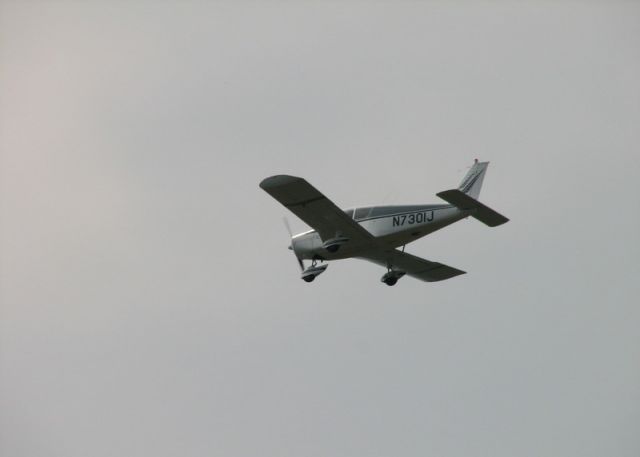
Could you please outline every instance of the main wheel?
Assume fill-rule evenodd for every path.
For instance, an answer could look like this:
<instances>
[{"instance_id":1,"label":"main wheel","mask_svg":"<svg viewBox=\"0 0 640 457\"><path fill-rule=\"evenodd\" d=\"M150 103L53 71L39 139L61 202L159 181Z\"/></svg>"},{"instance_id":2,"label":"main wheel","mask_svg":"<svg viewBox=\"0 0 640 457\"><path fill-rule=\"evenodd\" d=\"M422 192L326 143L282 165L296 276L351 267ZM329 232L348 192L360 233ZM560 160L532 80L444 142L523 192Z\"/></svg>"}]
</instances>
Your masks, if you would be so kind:
<instances>
[{"instance_id":1,"label":"main wheel","mask_svg":"<svg viewBox=\"0 0 640 457\"><path fill-rule=\"evenodd\" d=\"M384 282L389 286L392 286L396 284L398 279L394 277L390 277L386 279L385 280Z\"/></svg>"}]
</instances>

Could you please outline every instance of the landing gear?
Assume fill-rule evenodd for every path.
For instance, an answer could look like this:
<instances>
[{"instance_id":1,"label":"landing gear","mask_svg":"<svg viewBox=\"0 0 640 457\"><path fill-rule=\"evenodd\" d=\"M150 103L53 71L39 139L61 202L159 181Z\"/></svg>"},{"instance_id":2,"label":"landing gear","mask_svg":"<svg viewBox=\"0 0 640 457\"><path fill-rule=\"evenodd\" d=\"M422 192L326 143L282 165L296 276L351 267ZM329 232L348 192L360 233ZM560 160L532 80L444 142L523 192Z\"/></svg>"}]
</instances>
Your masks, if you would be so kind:
<instances>
[{"instance_id":1,"label":"landing gear","mask_svg":"<svg viewBox=\"0 0 640 457\"><path fill-rule=\"evenodd\" d=\"M394 277L389 277L383 280L383 281L386 285L390 286L394 286L397 282L398 278Z\"/></svg>"},{"instance_id":2,"label":"landing gear","mask_svg":"<svg viewBox=\"0 0 640 457\"><path fill-rule=\"evenodd\" d=\"M316 279L314 278L324 272L328 266L327 264L317 265L317 260L313 258L311 266L303 270L301 277L304 281L309 283Z\"/></svg>"},{"instance_id":3,"label":"landing gear","mask_svg":"<svg viewBox=\"0 0 640 457\"><path fill-rule=\"evenodd\" d=\"M384 282L387 286L392 286L396 284L398 280L406 274L404 271L400 270L394 269L390 263L387 267L387 273L381 277L381 282Z\"/></svg>"}]
</instances>

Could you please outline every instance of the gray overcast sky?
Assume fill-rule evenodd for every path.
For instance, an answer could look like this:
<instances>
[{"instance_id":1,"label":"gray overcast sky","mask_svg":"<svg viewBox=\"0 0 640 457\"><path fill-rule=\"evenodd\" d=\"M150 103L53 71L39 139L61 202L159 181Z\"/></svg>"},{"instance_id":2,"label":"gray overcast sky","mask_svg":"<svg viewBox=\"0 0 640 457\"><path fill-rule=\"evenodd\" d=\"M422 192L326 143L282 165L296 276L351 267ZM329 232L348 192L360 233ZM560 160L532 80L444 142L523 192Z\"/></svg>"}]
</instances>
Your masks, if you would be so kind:
<instances>
[{"instance_id":1,"label":"gray overcast sky","mask_svg":"<svg viewBox=\"0 0 640 457\"><path fill-rule=\"evenodd\" d=\"M629 456L640 456L640 310L639 306L640 208L640 4L632 2L405 3L5 2L0 3L0 455L13 457L158 456ZM434 193L456 186L475 157L491 162L481 199L512 219L495 230L469 219L410 245L407 251L469 271L467 275L433 285L405 278L393 289L380 284L381 267L354 260L336 262L313 284L302 283L280 218L287 212L257 186L261 178L281 172L303 176L340 205L439 202ZM291 217L294 228L302 230L305 224Z\"/></svg>"}]
</instances>

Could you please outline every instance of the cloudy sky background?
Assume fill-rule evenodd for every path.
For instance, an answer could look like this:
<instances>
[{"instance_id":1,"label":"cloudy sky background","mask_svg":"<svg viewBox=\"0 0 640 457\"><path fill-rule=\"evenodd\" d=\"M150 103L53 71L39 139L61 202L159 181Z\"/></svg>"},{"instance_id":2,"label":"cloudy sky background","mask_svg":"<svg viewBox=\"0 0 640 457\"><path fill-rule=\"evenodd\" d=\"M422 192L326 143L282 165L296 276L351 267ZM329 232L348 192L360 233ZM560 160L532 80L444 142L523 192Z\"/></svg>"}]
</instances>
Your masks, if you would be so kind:
<instances>
[{"instance_id":1,"label":"cloudy sky background","mask_svg":"<svg viewBox=\"0 0 640 457\"><path fill-rule=\"evenodd\" d=\"M636 456L640 454L640 280L640 151L640 5L634 2L410 3L11 2L0 2L0 454L4 456L416 456ZM468 271L467 275L433 285L406 278L390 289L379 282L381 267L355 260L336 262L313 285L301 282L281 218L287 211L257 187L263 177L284 172L305 177L340 206L439 202L434 193L456 186L475 157L492 161L480 199L512 219L494 230L471 219L409 245L409 252ZM306 227L292 216L294 229Z\"/></svg>"}]
</instances>

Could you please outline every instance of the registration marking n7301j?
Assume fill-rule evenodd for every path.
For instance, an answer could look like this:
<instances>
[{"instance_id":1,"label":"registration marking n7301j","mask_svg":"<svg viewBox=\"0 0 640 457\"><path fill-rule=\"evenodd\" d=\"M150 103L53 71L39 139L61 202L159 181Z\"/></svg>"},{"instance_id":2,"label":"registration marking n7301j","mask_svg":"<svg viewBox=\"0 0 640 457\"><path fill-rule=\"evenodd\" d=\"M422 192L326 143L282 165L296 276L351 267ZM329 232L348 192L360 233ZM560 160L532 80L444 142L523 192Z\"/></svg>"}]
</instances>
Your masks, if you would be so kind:
<instances>
[{"instance_id":1,"label":"registration marking n7301j","mask_svg":"<svg viewBox=\"0 0 640 457\"><path fill-rule=\"evenodd\" d=\"M393 226L402 226L406 224L412 225L415 224L419 224L432 221L433 219L433 210L429 211L419 212L394 216L393 217Z\"/></svg>"}]
</instances>

